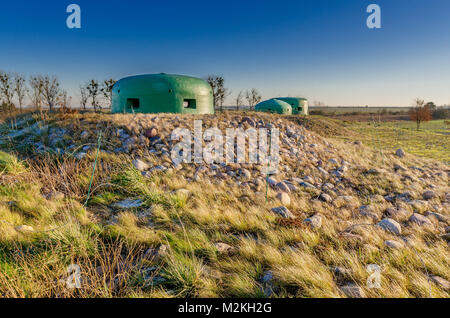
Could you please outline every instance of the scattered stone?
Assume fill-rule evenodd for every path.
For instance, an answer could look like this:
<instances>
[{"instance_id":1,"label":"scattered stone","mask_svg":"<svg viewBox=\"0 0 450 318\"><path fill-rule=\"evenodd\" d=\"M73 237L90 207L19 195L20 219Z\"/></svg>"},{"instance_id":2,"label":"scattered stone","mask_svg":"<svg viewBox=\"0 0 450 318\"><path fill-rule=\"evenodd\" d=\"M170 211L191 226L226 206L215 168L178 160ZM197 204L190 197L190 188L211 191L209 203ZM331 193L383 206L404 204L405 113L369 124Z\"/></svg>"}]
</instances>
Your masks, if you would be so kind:
<instances>
[{"instance_id":1,"label":"scattered stone","mask_svg":"<svg viewBox=\"0 0 450 318\"><path fill-rule=\"evenodd\" d=\"M273 212L283 217L283 218L287 218L294 219L295 217L289 210L289 209L284 206L279 206L281 207L272 208L272 212Z\"/></svg>"},{"instance_id":2,"label":"scattered stone","mask_svg":"<svg viewBox=\"0 0 450 318\"><path fill-rule=\"evenodd\" d=\"M401 208L388 207L390 208L386 209L385 213L387 217L395 220L399 222L402 221L406 220L410 215L411 213L405 209Z\"/></svg>"},{"instance_id":3,"label":"scattered stone","mask_svg":"<svg viewBox=\"0 0 450 318\"><path fill-rule=\"evenodd\" d=\"M372 168L370 169L365 172L366 174L377 175L381 173L380 170L379 170L375 168Z\"/></svg>"},{"instance_id":4,"label":"scattered stone","mask_svg":"<svg viewBox=\"0 0 450 318\"><path fill-rule=\"evenodd\" d=\"M447 233L440 236L440 237L448 242L450 242L450 233Z\"/></svg>"},{"instance_id":5,"label":"scattered stone","mask_svg":"<svg viewBox=\"0 0 450 318\"><path fill-rule=\"evenodd\" d=\"M321 193L319 197L320 200L326 202L330 202L332 201L332 197L329 195L325 193Z\"/></svg>"},{"instance_id":6,"label":"scattered stone","mask_svg":"<svg viewBox=\"0 0 450 318\"><path fill-rule=\"evenodd\" d=\"M316 187L310 183L308 182L301 182L300 185L306 188L316 189Z\"/></svg>"},{"instance_id":7,"label":"scattered stone","mask_svg":"<svg viewBox=\"0 0 450 318\"><path fill-rule=\"evenodd\" d=\"M272 177L268 177L270 178L267 178L267 182L268 182L270 186L274 187L276 186L278 182Z\"/></svg>"},{"instance_id":8,"label":"scattered stone","mask_svg":"<svg viewBox=\"0 0 450 318\"><path fill-rule=\"evenodd\" d=\"M400 148L396 150L395 155L401 158L405 156L405 151L404 153L403 149Z\"/></svg>"},{"instance_id":9,"label":"scattered stone","mask_svg":"<svg viewBox=\"0 0 450 318\"><path fill-rule=\"evenodd\" d=\"M297 187L293 184L287 181L283 182L286 184L291 192L293 192L297 191Z\"/></svg>"},{"instance_id":10,"label":"scattered stone","mask_svg":"<svg viewBox=\"0 0 450 318\"><path fill-rule=\"evenodd\" d=\"M446 223L448 222L449 218L445 215L439 213L428 211L426 213L425 211L425 216L429 217L433 217L437 219L438 221Z\"/></svg>"},{"instance_id":11,"label":"scattered stone","mask_svg":"<svg viewBox=\"0 0 450 318\"><path fill-rule=\"evenodd\" d=\"M290 193L291 191L289 187L288 187L286 183L282 182L280 182L276 184L276 188L281 191L283 192Z\"/></svg>"},{"instance_id":12,"label":"scattered stone","mask_svg":"<svg viewBox=\"0 0 450 318\"><path fill-rule=\"evenodd\" d=\"M377 222L380 218L380 216L376 213L375 212L372 206L361 206L359 209L361 215L371 218L373 221Z\"/></svg>"},{"instance_id":13,"label":"scattered stone","mask_svg":"<svg viewBox=\"0 0 450 318\"><path fill-rule=\"evenodd\" d=\"M234 249L233 247L225 243L219 242L220 243L215 243L214 246L217 250L219 254L227 254L231 253Z\"/></svg>"},{"instance_id":14,"label":"scattered stone","mask_svg":"<svg viewBox=\"0 0 450 318\"><path fill-rule=\"evenodd\" d=\"M316 214L304 220L304 222L311 226L313 229L317 229L321 227L322 223L322 217L320 214Z\"/></svg>"},{"instance_id":15,"label":"scattered stone","mask_svg":"<svg viewBox=\"0 0 450 318\"><path fill-rule=\"evenodd\" d=\"M338 164L338 161L336 159L332 158L331 158L327 161L330 163L336 165Z\"/></svg>"},{"instance_id":16,"label":"scattered stone","mask_svg":"<svg viewBox=\"0 0 450 318\"><path fill-rule=\"evenodd\" d=\"M425 191L422 195L423 199L426 200L430 200L436 197L436 196L435 192L431 191L432 190L429 190Z\"/></svg>"},{"instance_id":17,"label":"scattered stone","mask_svg":"<svg viewBox=\"0 0 450 318\"><path fill-rule=\"evenodd\" d=\"M288 206L290 205L291 201L291 200L288 194L284 192L281 192L276 195L276 197L279 201L280 200L283 205Z\"/></svg>"},{"instance_id":18,"label":"scattered stone","mask_svg":"<svg viewBox=\"0 0 450 318\"><path fill-rule=\"evenodd\" d=\"M401 235L401 225L397 222L394 220L389 218L385 218L376 224L385 230L389 232L391 232L397 235Z\"/></svg>"},{"instance_id":19,"label":"scattered stone","mask_svg":"<svg viewBox=\"0 0 450 318\"><path fill-rule=\"evenodd\" d=\"M29 233L34 232L34 228L30 226L26 225L22 225L18 226L14 229L18 232L25 233Z\"/></svg>"},{"instance_id":20,"label":"scattered stone","mask_svg":"<svg viewBox=\"0 0 450 318\"><path fill-rule=\"evenodd\" d=\"M394 167L394 169L396 172L400 170L401 171L407 171L407 169L401 165L397 164L395 164Z\"/></svg>"},{"instance_id":21,"label":"scattered stone","mask_svg":"<svg viewBox=\"0 0 450 318\"><path fill-rule=\"evenodd\" d=\"M334 275L340 278L340 279L344 279L350 277L352 272L348 269L341 267L333 266L330 268Z\"/></svg>"},{"instance_id":22,"label":"scattered stone","mask_svg":"<svg viewBox=\"0 0 450 318\"><path fill-rule=\"evenodd\" d=\"M146 130L144 134L146 136L144 137L151 138L155 138L158 134L158 129L156 127L152 127L152 128Z\"/></svg>"},{"instance_id":23,"label":"scattered stone","mask_svg":"<svg viewBox=\"0 0 450 318\"><path fill-rule=\"evenodd\" d=\"M363 237L359 235L351 233L345 232L344 232L340 234L341 237L347 240L355 242L363 242Z\"/></svg>"},{"instance_id":24,"label":"scattered stone","mask_svg":"<svg viewBox=\"0 0 450 318\"><path fill-rule=\"evenodd\" d=\"M239 173L240 176L245 179L250 179L252 176L250 171L246 169L241 169Z\"/></svg>"},{"instance_id":25,"label":"scattered stone","mask_svg":"<svg viewBox=\"0 0 450 318\"><path fill-rule=\"evenodd\" d=\"M400 249L404 247L403 243L399 242L400 241L391 240L387 240L383 243L385 243L385 245L391 248L396 249Z\"/></svg>"},{"instance_id":26,"label":"scattered stone","mask_svg":"<svg viewBox=\"0 0 450 318\"><path fill-rule=\"evenodd\" d=\"M116 208L123 209L129 209L136 208L140 207L143 203L141 199L125 199L125 200L118 202L114 203L112 206Z\"/></svg>"},{"instance_id":27,"label":"scattered stone","mask_svg":"<svg viewBox=\"0 0 450 318\"><path fill-rule=\"evenodd\" d=\"M355 284L351 283L340 287L340 289L347 297L356 298L365 298L366 296L362 288Z\"/></svg>"},{"instance_id":28,"label":"scattered stone","mask_svg":"<svg viewBox=\"0 0 450 318\"><path fill-rule=\"evenodd\" d=\"M420 214L416 213L415 213L409 218L409 222L415 223L421 226L426 225L432 225L431 221L426 217Z\"/></svg>"},{"instance_id":29,"label":"scattered stone","mask_svg":"<svg viewBox=\"0 0 450 318\"><path fill-rule=\"evenodd\" d=\"M138 159L134 159L132 162L136 169L142 172L143 172L149 169L149 165L146 163Z\"/></svg>"}]
</instances>

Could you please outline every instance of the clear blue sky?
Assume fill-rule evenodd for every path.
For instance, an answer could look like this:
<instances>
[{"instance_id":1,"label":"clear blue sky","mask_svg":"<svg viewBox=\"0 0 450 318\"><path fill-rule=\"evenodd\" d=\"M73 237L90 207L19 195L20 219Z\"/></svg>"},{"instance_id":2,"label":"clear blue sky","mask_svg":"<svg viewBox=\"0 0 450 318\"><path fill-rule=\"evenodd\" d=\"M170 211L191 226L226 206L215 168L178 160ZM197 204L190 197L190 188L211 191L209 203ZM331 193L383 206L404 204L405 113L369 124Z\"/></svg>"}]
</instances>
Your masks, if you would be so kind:
<instances>
[{"instance_id":1,"label":"clear blue sky","mask_svg":"<svg viewBox=\"0 0 450 318\"><path fill-rule=\"evenodd\" d=\"M419 97L441 104L450 103L450 1L446 0L324 0L266 1L262 0L190 1L185 0L159 1L74 0L68 1L0 1L0 69L28 74L39 73L55 74L76 101L78 85L92 78L105 79L109 77L118 78L133 74L166 72L204 77L209 74L219 74L225 77L227 86L233 91L228 103L240 90L255 87L261 91L264 98L282 95L300 95L332 105L410 105L414 98ZM366 7L371 3L380 4L382 12L382 29L372 31L366 27ZM66 7L71 3L80 4L82 11L82 27L79 31L66 28Z\"/></svg>"}]
</instances>

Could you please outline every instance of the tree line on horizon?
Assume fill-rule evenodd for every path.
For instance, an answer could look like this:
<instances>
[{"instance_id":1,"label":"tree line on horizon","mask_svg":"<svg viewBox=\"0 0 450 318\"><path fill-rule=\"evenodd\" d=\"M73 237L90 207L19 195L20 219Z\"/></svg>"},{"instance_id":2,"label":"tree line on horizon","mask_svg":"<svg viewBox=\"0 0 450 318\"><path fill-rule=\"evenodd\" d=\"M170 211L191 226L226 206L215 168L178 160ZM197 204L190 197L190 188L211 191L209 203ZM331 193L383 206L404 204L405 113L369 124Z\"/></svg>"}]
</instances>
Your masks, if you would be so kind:
<instances>
[{"instance_id":1,"label":"tree line on horizon","mask_svg":"<svg viewBox=\"0 0 450 318\"><path fill-rule=\"evenodd\" d=\"M27 97L36 111L41 111L45 105L51 112L55 107L66 108L70 108L72 97L68 95L67 91L62 88L57 76L51 75L31 75L28 79L23 74L7 72L0 70L0 111L3 113L12 113L17 109L16 104L21 113ZM86 83L79 86L80 102L80 107L85 110L90 106L96 111L100 110L103 106L107 108L111 107L112 99L112 90L116 80L111 78L103 81L92 79ZM444 107L438 107L432 102L425 103L424 99L416 98L409 112L410 120L416 122L418 130L421 123L433 119L445 119L449 118L449 110ZM231 91L225 87L225 80L223 76L217 75L209 75L204 79L211 85L214 105L222 112L224 102L227 97L231 95ZM252 88L251 90L239 91L234 100L237 110L244 105L244 99L251 110L262 100L262 96L256 88ZM314 102L314 104L321 105L325 104L321 102Z\"/></svg>"},{"instance_id":2,"label":"tree line on horizon","mask_svg":"<svg viewBox=\"0 0 450 318\"><path fill-rule=\"evenodd\" d=\"M51 112L55 107L66 108L70 108L72 97L68 95L67 91L63 89L57 76L51 75L32 75L28 77L22 74L6 72L0 70L0 111L4 113L11 113L18 109L21 113L25 104L27 98L36 111L41 111L43 107L47 107ZM111 102L112 88L116 82L113 78L102 81L91 79L87 83L80 85L79 89L80 97L80 105L85 111L89 104L96 111L102 108L102 106L111 107Z\"/></svg>"}]
</instances>

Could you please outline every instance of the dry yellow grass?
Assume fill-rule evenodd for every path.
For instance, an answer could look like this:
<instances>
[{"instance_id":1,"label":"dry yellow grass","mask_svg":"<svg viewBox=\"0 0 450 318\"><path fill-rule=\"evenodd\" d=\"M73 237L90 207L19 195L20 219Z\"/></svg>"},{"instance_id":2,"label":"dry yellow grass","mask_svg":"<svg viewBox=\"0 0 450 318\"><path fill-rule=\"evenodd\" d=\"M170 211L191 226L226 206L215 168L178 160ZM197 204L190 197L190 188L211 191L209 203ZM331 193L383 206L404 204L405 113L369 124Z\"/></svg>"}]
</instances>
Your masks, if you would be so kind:
<instances>
[{"instance_id":1,"label":"dry yellow grass","mask_svg":"<svg viewBox=\"0 0 450 318\"><path fill-rule=\"evenodd\" d=\"M448 246L438 231L413 225L404 226L402 235L411 242L400 250L385 246L385 240L399 240L398 236L371 226L360 226L351 230L352 236L341 234L352 225L370 223L370 219L361 215L358 208L362 205L371 205L375 214L382 214L390 205L382 196L408 191L417 199L425 189L425 183L416 181L420 176L419 172L409 172L411 180L392 171L394 165L429 167L445 172L449 168L442 163L409 155L401 159L387 152L382 158L378 150L341 141L331 141L315 136L319 154L325 154L326 142L333 145L331 156L339 160L344 159L354 167L342 182L346 197L334 195L332 202L316 200L321 192L302 187L291 193L290 211L298 217L295 221L282 220L269 210L281 205L273 189L269 189L267 203L263 191L207 176L194 179L195 166L187 166L181 171L165 171L145 178L133 167L129 156L104 152L100 154L89 202L84 206L96 152L91 152L81 160L66 156L37 156L24 161L9 158L0 180L0 225L0 295L10 297L346 297L340 287L349 283L359 285L367 297L449 297L449 292L429 279L429 274L449 279L450 260ZM88 130L93 138L86 143L95 143L95 129L104 129L107 143L104 147L116 147L115 128L121 126L139 130L141 126L159 124L175 115L145 116L137 115L130 127L130 116L119 115L75 114L61 122L50 117L48 121L77 131ZM304 159L300 165L288 158L284 161L292 167L292 172L281 172L280 180L292 173L301 178L307 175L323 183L328 181L308 159L310 155L306 151L298 156ZM78 264L81 269L82 285L81 289L68 289L64 282L69 264ZM441 204L448 189L448 177L444 174L431 177L441 196L430 200L429 204ZM366 267L371 263L381 266L381 289L368 288L366 282L370 275ZM122 210L113 208L112 203L128 198L142 200L141 207ZM306 226L301 220L317 213L323 214L323 225L316 230ZM227 119L232 120L236 114L226 113L219 118L207 115L203 118L206 125L221 125ZM148 251L166 245L167 252L152 258L147 257ZM228 252L220 252L215 243L225 243L233 248ZM148 156L149 165L163 164L159 156ZM421 213L425 211L419 203L404 208ZM274 115L260 115L264 119L277 122L281 119ZM28 232L16 230L19 225L29 225L34 229ZM56 191L64 193L64 197L43 197ZM366 174L362 172L374 168L380 170L381 174ZM335 274L334 267L345 269L345 274ZM185 116L186 125L191 125L193 116ZM167 133L172 127L168 124L161 129ZM184 188L185 193L175 192Z\"/></svg>"}]
</instances>

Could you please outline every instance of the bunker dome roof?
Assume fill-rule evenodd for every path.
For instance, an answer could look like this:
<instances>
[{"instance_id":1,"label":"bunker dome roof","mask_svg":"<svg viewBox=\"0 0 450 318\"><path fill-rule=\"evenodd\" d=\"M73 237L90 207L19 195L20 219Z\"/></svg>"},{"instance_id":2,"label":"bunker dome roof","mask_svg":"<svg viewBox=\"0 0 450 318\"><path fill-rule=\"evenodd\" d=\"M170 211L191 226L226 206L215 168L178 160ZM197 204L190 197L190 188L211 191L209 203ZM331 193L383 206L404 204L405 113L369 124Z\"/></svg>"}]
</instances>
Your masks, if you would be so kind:
<instances>
[{"instance_id":1,"label":"bunker dome roof","mask_svg":"<svg viewBox=\"0 0 450 318\"><path fill-rule=\"evenodd\" d=\"M159 73L161 74L145 74L126 77L119 80L114 86L114 88L138 91L142 89L146 91L150 90L167 92L167 90L186 89L195 89L208 90L204 93L208 93L211 89L210 85L205 80L189 76L182 75Z\"/></svg>"},{"instance_id":2,"label":"bunker dome roof","mask_svg":"<svg viewBox=\"0 0 450 318\"><path fill-rule=\"evenodd\" d=\"M255 108L256 111L269 112L273 112L281 114L291 114L292 112L292 108L290 104L281 100L275 99L271 99L262 102L256 105Z\"/></svg>"}]
</instances>

